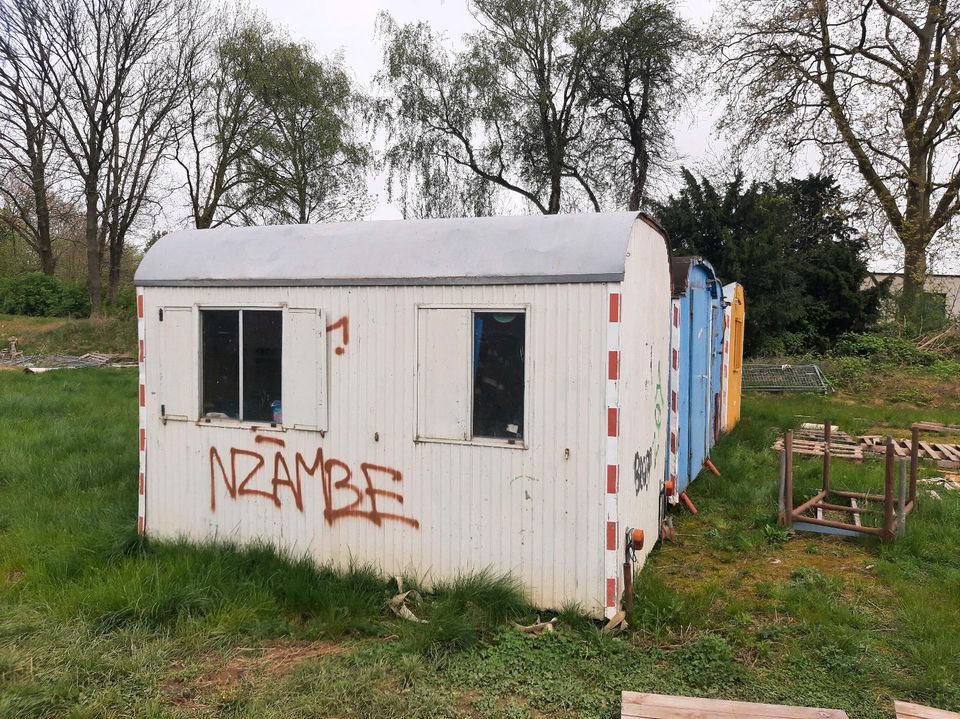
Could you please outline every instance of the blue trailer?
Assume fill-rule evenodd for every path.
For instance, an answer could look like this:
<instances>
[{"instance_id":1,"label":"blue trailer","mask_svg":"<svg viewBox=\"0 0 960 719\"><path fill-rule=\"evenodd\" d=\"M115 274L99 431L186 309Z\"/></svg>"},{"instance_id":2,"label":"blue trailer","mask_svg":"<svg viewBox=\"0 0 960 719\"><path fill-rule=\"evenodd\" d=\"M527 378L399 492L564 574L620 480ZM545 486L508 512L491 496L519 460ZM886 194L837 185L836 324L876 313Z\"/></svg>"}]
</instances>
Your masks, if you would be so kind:
<instances>
[{"instance_id":1,"label":"blue trailer","mask_svg":"<svg viewBox=\"0 0 960 719\"><path fill-rule=\"evenodd\" d=\"M722 429L722 408L723 302L722 287L712 266L701 257L681 257L672 259L671 350L669 420L670 438L666 488L667 499L673 503L699 473Z\"/></svg>"}]
</instances>

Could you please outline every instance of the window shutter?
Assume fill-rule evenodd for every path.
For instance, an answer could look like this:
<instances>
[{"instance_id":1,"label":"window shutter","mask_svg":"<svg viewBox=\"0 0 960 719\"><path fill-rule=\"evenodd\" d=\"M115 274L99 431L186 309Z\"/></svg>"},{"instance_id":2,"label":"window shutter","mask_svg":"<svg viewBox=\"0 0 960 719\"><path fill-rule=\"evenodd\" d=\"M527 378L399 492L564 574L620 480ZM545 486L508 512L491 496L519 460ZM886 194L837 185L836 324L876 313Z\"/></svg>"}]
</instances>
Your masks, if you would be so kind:
<instances>
[{"instance_id":1,"label":"window shutter","mask_svg":"<svg viewBox=\"0 0 960 719\"><path fill-rule=\"evenodd\" d=\"M325 430L327 426L326 387L326 350L325 327L322 311L312 308L289 308L285 314L283 333L282 379L282 413L284 426L307 430Z\"/></svg>"},{"instance_id":2,"label":"window shutter","mask_svg":"<svg viewBox=\"0 0 960 719\"><path fill-rule=\"evenodd\" d=\"M419 438L463 440L469 439L472 359L471 312L467 309L420 308L418 312L417 417L417 434Z\"/></svg>"},{"instance_id":3,"label":"window shutter","mask_svg":"<svg viewBox=\"0 0 960 719\"><path fill-rule=\"evenodd\" d=\"M199 405L198 392L198 353L196 341L196 328L193 309L189 307L163 307L158 314L161 319L154 325L157 329L157 340L152 343L148 341L146 349L148 366L150 355L156 356L159 373L158 412L167 419L180 420L194 419Z\"/></svg>"}]
</instances>

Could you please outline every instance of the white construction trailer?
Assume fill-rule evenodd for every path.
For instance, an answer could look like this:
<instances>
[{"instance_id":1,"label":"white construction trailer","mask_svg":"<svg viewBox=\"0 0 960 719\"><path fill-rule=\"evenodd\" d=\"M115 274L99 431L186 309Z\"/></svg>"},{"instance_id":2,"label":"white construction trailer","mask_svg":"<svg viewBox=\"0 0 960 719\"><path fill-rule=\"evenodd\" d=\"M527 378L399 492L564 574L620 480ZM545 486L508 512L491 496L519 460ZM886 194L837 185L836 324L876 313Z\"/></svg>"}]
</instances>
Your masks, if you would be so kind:
<instances>
[{"instance_id":1,"label":"white construction trailer","mask_svg":"<svg viewBox=\"0 0 960 719\"><path fill-rule=\"evenodd\" d=\"M152 537L243 543L270 541L285 551L337 566L358 562L432 581L484 569L516 576L536 606L554 609L574 601L594 616L612 616L619 608L626 569L639 565L657 540L662 520L669 355L670 273L666 238L652 220L636 212L234 228L174 232L160 239L146 254L136 274L140 347L140 530Z\"/></svg>"}]
</instances>

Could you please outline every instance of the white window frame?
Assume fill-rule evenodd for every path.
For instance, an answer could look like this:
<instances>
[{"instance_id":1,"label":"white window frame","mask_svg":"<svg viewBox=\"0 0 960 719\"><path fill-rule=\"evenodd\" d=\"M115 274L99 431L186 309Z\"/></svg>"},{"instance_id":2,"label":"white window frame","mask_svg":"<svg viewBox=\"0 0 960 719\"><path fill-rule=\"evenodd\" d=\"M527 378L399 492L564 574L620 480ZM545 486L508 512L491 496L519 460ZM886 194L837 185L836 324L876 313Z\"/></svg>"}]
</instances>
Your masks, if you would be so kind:
<instances>
[{"instance_id":1,"label":"white window frame","mask_svg":"<svg viewBox=\"0 0 960 719\"><path fill-rule=\"evenodd\" d=\"M281 311L282 326L286 326L286 316L289 308L287 303L273 303L251 302L226 305L221 303L203 304L199 303L194 305L196 317L194 332L196 338L197 378L197 384L195 390L197 419L196 424L200 426L242 428L256 427L263 430L284 432L290 429L287 425L260 420L256 421L242 419L243 399L243 310L261 311L268 310ZM202 312L207 311L238 311L239 361L239 400L240 418L207 418L202 415L203 399L203 359ZM281 336L281 352L286 352L286 337L284 332ZM283 380L281 359L281 387Z\"/></svg>"},{"instance_id":2,"label":"white window frame","mask_svg":"<svg viewBox=\"0 0 960 719\"><path fill-rule=\"evenodd\" d=\"M450 444L526 450L530 448L531 420L531 356L530 351L531 305L527 303L480 303L420 303L415 306L414 319L415 324L414 361L415 366L413 395L416 399L413 436L416 443L433 444ZM473 381L469 383L468 396L466 400L467 413L466 424L469 435L468 439L437 438L421 436L419 432L420 424L420 413L425 410L420 405L420 368L419 364L420 334L420 309L440 309L463 310L469 312L472 320L476 313L502 312L524 313L524 362L523 373L524 399L523 408L524 436L518 440L478 437L473 437ZM472 363L476 352L474 324L471 320L469 357Z\"/></svg>"}]
</instances>

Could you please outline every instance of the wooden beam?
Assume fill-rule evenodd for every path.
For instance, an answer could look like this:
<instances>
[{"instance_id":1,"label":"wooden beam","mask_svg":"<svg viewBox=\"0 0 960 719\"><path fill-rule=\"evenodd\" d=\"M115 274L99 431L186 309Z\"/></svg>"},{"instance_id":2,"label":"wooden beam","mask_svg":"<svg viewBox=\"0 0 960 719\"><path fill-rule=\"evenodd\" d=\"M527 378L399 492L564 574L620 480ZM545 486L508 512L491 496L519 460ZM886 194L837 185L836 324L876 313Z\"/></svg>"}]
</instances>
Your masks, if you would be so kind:
<instances>
[{"instance_id":1,"label":"wooden beam","mask_svg":"<svg viewBox=\"0 0 960 719\"><path fill-rule=\"evenodd\" d=\"M708 718L729 719L847 719L846 713L840 710L814 708L767 704L628 692L624 691L621 697L621 717L633 719L703 719Z\"/></svg>"}]
</instances>

